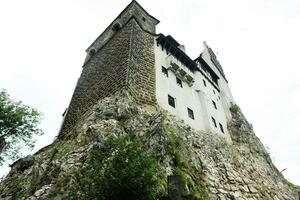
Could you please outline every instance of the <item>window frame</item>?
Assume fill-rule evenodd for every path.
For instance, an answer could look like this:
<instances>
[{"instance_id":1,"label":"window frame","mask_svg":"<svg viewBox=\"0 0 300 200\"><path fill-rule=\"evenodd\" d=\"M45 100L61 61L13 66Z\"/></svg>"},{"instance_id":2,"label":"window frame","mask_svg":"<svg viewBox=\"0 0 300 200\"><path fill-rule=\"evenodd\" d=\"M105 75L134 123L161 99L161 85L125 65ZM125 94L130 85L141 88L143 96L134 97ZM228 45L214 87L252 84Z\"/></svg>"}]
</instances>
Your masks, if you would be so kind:
<instances>
[{"instance_id":1,"label":"window frame","mask_svg":"<svg viewBox=\"0 0 300 200\"><path fill-rule=\"evenodd\" d=\"M220 122L219 125L219 126L222 133L225 133L224 130L223 126Z\"/></svg>"},{"instance_id":2,"label":"window frame","mask_svg":"<svg viewBox=\"0 0 300 200\"><path fill-rule=\"evenodd\" d=\"M176 81L177 85L179 85L182 89L183 87L182 80L180 78L176 77Z\"/></svg>"},{"instance_id":3,"label":"window frame","mask_svg":"<svg viewBox=\"0 0 300 200\"><path fill-rule=\"evenodd\" d=\"M193 110L188 107L187 106L188 116L188 117L194 120L195 118Z\"/></svg>"},{"instance_id":4,"label":"window frame","mask_svg":"<svg viewBox=\"0 0 300 200\"><path fill-rule=\"evenodd\" d=\"M176 108L176 105L175 98L170 95L168 95L168 103L171 107Z\"/></svg>"},{"instance_id":5,"label":"window frame","mask_svg":"<svg viewBox=\"0 0 300 200\"><path fill-rule=\"evenodd\" d=\"M216 128L217 128L217 124L215 118L211 116L212 121L215 127Z\"/></svg>"},{"instance_id":6,"label":"window frame","mask_svg":"<svg viewBox=\"0 0 300 200\"><path fill-rule=\"evenodd\" d=\"M217 110L217 106L215 101L212 100L213 105L216 110Z\"/></svg>"},{"instance_id":7,"label":"window frame","mask_svg":"<svg viewBox=\"0 0 300 200\"><path fill-rule=\"evenodd\" d=\"M164 76L168 77L168 69L163 66L161 66L161 72L162 72Z\"/></svg>"}]
</instances>

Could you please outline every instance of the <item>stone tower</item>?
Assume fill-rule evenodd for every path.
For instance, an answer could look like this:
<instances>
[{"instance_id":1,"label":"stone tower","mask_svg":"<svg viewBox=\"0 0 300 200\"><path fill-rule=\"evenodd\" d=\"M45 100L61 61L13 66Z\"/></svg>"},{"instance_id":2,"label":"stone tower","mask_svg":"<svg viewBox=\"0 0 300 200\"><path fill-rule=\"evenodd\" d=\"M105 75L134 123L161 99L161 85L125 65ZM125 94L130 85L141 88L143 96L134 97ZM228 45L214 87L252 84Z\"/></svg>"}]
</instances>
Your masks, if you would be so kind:
<instances>
[{"instance_id":1,"label":"stone tower","mask_svg":"<svg viewBox=\"0 0 300 200\"><path fill-rule=\"evenodd\" d=\"M78 118L88 111L99 99L109 96L122 89L127 89L138 103L149 104L156 104L155 91L155 71L154 66L155 62L154 53L154 39L156 35L156 25L160 22L145 11L136 1L132 1L90 46L86 49L87 55L81 75L78 81L69 106L63 115L64 119L60 132L60 135L71 130Z\"/></svg>"},{"instance_id":2,"label":"stone tower","mask_svg":"<svg viewBox=\"0 0 300 200\"><path fill-rule=\"evenodd\" d=\"M127 90L137 103L142 104L157 105L182 119L194 129L218 133L228 136L228 130L227 125L231 117L229 109L230 105L233 100L224 71L211 48L205 42L203 51L196 59L192 59L186 54L184 45L180 44L170 35L156 34L156 26L159 22L158 20L146 12L136 1L132 1L120 14L86 50L87 54L83 67L82 73L77 84L68 109L64 114L64 120L60 131L60 135L70 131L78 119L82 117L96 102L105 97L112 95L117 91L122 90Z\"/></svg>"}]
</instances>

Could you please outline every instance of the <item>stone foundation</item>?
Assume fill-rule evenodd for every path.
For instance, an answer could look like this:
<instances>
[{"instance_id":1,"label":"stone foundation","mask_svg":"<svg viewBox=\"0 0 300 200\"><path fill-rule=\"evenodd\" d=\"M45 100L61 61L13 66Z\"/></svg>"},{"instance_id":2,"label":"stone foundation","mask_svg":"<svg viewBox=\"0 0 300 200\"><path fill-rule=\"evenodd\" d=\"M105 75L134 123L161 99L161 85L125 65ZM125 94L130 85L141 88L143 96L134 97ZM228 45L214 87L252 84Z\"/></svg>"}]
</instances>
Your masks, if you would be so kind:
<instances>
[{"instance_id":1,"label":"stone foundation","mask_svg":"<svg viewBox=\"0 0 300 200\"><path fill-rule=\"evenodd\" d=\"M195 131L182 121L156 106L146 106L137 104L133 97L126 91L118 91L114 95L102 99L96 103L82 121L77 124L67 137L55 140L53 144L42 149L29 159L21 160L12 165L12 169L8 175L0 184L0 199L58 199L68 193L74 175L77 170L85 165L92 147L96 145L100 147L109 136L117 137L129 133L134 140L138 140L143 144L145 151L153 154L164 172L165 176L161 182L160 190L162 190L160 199L167 199L168 189L167 176L181 176L180 191L180 196L192 199L200 199L223 200L229 199L248 200L299 200L299 190L285 179L273 164L268 154L254 133L250 125L240 112L232 114L233 118L229 126L232 143L227 142L222 135L208 132ZM20 167L27 160L31 161L26 167Z\"/></svg>"}]
</instances>

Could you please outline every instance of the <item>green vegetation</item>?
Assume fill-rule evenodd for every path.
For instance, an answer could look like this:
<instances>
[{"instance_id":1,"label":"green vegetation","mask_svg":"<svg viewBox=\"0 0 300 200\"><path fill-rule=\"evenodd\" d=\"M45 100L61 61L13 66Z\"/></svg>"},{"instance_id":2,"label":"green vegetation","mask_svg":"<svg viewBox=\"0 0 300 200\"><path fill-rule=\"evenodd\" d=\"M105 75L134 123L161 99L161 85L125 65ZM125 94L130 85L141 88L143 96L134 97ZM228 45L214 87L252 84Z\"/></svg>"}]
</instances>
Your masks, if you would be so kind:
<instances>
[{"instance_id":1,"label":"green vegetation","mask_svg":"<svg viewBox=\"0 0 300 200\"><path fill-rule=\"evenodd\" d=\"M232 161L233 165L239 168L241 168L245 167L245 163L243 159L241 158L240 157L237 153L233 151L232 154Z\"/></svg>"},{"instance_id":2,"label":"green vegetation","mask_svg":"<svg viewBox=\"0 0 300 200\"><path fill-rule=\"evenodd\" d=\"M230 102L230 108L229 108L231 112L236 113L240 112L240 107L236 104L234 102Z\"/></svg>"},{"instance_id":3,"label":"green vegetation","mask_svg":"<svg viewBox=\"0 0 300 200\"><path fill-rule=\"evenodd\" d=\"M202 185L202 181L199 173L197 169L192 164L187 161L186 156L183 155L183 152L188 149L185 145L182 138L177 134L175 132L172 127L167 124L164 124L164 130L169 142L168 147L168 153L172 156L174 165L174 168L173 173L180 176L183 183L187 188L188 191L184 191L186 192L186 196L190 196L194 199L204 200L208 199L208 196Z\"/></svg>"},{"instance_id":4,"label":"green vegetation","mask_svg":"<svg viewBox=\"0 0 300 200\"><path fill-rule=\"evenodd\" d=\"M300 196L300 188L291 183L292 182L286 181L286 183L290 189L297 193L299 193Z\"/></svg>"},{"instance_id":5,"label":"green vegetation","mask_svg":"<svg viewBox=\"0 0 300 200\"><path fill-rule=\"evenodd\" d=\"M48 151L47 154L48 157L52 157L54 153L55 156L64 156L69 153L73 151L74 151L81 146L81 144L77 142L76 143L68 141L59 140L55 140L52 144L52 148L51 151Z\"/></svg>"},{"instance_id":6,"label":"green vegetation","mask_svg":"<svg viewBox=\"0 0 300 200\"><path fill-rule=\"evenodd\" d=\"M41 135L43 132L38 127L40 120L41 114L35 109L25 105L23 105L21 101L15 101L11 99L5 90L0 91L0 165L6 160L15 160L21 157L20 149L25 146L31 149L34 145L35 141L32 136Z\"/></svg>"},{"instance_id":7,"label":"green vegetation","mask_svg":"<svg viewBox=\"0 0 300 200\"><path fill-rule=\"evenodd\" d=\"M91 151L90 156L85 164L86 167L81 168L75 175L74 179L71 184L70 192L63 199L83 199L112 200L126 199L131 200L141 199L148 200L153 200L157 198L159 185L162 178L161 170L158 164L151 155L147 154L142 147L141 143L132 139L127 135L116 138L111 137L106 140L102 146L94 147Z\"/></svg>"},{"instance_id":8,"label":"green vegetation","mask_svg":"<svg viewBox=\"0 0 300 200\"><path fill-rule=\"evenodd\" d=\"M24 196L24 189L21 184L19 179L20 178L16 176L12 176L11 179L11 181L15 183L14 186L9 188L9 192L12 196L12 199L19 199Z\"/></svg>"}]
</instances>

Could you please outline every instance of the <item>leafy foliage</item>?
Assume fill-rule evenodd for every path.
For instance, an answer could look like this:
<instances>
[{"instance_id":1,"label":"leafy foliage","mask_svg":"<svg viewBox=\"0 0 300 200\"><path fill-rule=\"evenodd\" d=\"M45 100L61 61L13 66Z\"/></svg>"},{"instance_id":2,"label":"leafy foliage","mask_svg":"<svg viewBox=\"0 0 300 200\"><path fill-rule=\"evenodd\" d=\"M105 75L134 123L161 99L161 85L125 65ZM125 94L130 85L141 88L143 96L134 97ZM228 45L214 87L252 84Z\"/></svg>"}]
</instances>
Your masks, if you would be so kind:
<instances>
[{"instance_id":1,"label":"leafy foliage","mask_svg":"<svg viewBox=\"0 0 300 200\"><path fill-rule=\"evenodd\" d=\"M35 140L33 140L33 136L37 135L41 135L43 132L38 127L40 120L41 115L37 110L26 105L23 105L21 101L15 101L11 99L5 90L0 91L0 165L7 159L14 160L21 156L20 149L25 146L31 148L34 146Z\"/></svg>"},{"instance_id":2,"label":"leafy foliage","mask_svg":"<svg viewBox=\"0 0 300 200\"><path fill-rule=\"evenodd\" d=\"M240 112L240 107L236 104L232 102L230 102L230 108L229 108L231 112L236 113Z\"/></svg>"},{"instance_id":3,"label":"leafy foliage","mask_svg":"<svg viewBox=\"0 0 300 200\"><path fill-rule=\"evenodd\" d=\"M192 197L192 199L195 199L204 200L208 199L208 195L204 188L202 184L202 180L198 173L199 169L198 171L195 166L187 161L187 156L188 152L184 152L189 148L185 146L183 139L180 135L176 133L172 127L167 124L164 124L164 130L169 142L168 147L168 152L172 157L173 162L174 166L173 173L180 176L181 179L184 185L186 185L189 190L190 191L185 191L188 196Z\"/></svg>"},{"instance_id":4,"label":"leafy foliage","mask_svg":"<svg viewBox=\"0 0 300 200\"><path fill-rule=\"evenodd\" d=\"M76 175L69 194L64 199L80 199L117 200L124 199L133 200L139 199L148 200L153 200L157 198L159 183L162 176L160 168L157 162L148 154L144 151L139 141L129 139L129 136L122 136L118 138L108 138L102 147L93 148L91 151L90 158L87 162L84 168L80 169Z\"/></svg>"}]
</instances>

